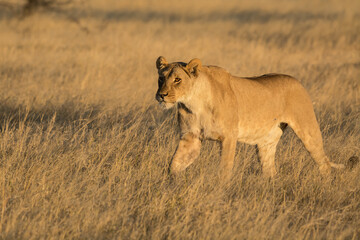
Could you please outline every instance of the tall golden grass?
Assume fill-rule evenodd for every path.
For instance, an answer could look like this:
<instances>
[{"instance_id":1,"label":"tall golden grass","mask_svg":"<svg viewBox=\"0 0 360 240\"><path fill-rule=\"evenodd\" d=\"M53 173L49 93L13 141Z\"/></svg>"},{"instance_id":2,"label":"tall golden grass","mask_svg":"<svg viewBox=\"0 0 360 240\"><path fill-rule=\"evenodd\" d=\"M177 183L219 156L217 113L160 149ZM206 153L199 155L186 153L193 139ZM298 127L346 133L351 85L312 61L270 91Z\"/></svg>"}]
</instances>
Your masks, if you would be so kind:
<instances>
[{"instance_id":1,"label":"tall golden grass","mask_svg":"<svg viewBox=\"0 0 360 240\"><path fill-rule=\"evenodd\" d=\"M310 93L323 136L326 152L333 162L345 163L348 158L360 154L360 1L267 1L261 0L251 1L137 1L94 0L73 3L60 11L42 11L23 20L2 9L0 15L0 239L360 239L360 166L349 172L334 172L332 182L325 182L319 175L318 168L294 133L288 128L279 144L276 159L279 177L271 182L261 176L254 146L238 143L233 180L229 187L221 188L218 181L219 145L214 142L204 142L199 159L181 176L174 180L167 175L167 168L178 141L176 110L163 111L158 107L154 97L157 86L156 58L163 54L170 61L188 61L196 56L205 64L222 66L237 76L249 76L272 72L287 73L299 79Z\"/></svg>"}]
</instances>

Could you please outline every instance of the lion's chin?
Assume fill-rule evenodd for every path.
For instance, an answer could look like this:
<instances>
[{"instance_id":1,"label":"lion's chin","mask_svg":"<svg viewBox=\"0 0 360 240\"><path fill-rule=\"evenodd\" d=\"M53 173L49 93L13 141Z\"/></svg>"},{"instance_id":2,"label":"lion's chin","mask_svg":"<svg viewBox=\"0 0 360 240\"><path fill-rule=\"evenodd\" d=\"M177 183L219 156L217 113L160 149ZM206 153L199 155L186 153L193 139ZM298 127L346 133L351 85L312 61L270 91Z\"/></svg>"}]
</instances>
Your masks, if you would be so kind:
<instances>
[{"instance_id":1,"label":"lion's chin","mask_svg":"<svg viewBox=\"0 0 360 240\"><path fill-rule=\"evenodd\" d=\"M175 106L175 104L174 103L164 102L160 102L159 105L164 109L169 109Z\"/></svg>"}]
</instances>

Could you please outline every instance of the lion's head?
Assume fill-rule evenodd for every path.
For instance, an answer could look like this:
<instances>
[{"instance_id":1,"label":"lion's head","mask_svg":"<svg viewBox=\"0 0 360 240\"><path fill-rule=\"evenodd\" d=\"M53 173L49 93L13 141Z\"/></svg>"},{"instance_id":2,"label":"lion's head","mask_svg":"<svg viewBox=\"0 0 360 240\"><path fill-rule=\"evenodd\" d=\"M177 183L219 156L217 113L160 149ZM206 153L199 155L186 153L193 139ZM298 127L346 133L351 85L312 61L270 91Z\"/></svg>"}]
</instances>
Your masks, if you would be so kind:
<instances>
[{"instance_id":1,"label":"lion's head","mask_svg":"<svg viewBox=\"0 0 360 240\"><path fill-rule=\"evenodd\" d=\"M181 101L181 99L185 97L192 87L201 67L201 62L199 59L195 59L191 60L188 64L181 62L168 63L164 57L160 56L156 62L156 66L158 70L159 77L158 82L158 89L156 95L156 100L162 105L167 108L173 107L175 103Z\"/></svg>"}]
</instances>

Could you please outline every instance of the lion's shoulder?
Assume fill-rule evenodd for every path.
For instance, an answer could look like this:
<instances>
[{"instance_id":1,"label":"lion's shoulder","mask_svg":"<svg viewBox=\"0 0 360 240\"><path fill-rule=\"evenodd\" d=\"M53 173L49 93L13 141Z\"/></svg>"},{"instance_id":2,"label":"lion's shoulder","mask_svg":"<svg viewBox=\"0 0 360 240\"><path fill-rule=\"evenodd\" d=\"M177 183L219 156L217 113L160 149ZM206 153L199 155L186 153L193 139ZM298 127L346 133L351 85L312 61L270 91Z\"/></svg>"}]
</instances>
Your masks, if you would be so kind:
<instances>
[{"instance_id":1,"label":"lion's shoulder","mask_svg":"<svg viewBox=\"0 0 360 240\"><path fill-rule=\"evenodd\" d=\"M221 67L210 65L206 66L203 66L202 70L208 77L213 79L213 80L221 82L225 80L223 79L229 79L232 75L225 69Z\"/></svg>"}]
</instances>

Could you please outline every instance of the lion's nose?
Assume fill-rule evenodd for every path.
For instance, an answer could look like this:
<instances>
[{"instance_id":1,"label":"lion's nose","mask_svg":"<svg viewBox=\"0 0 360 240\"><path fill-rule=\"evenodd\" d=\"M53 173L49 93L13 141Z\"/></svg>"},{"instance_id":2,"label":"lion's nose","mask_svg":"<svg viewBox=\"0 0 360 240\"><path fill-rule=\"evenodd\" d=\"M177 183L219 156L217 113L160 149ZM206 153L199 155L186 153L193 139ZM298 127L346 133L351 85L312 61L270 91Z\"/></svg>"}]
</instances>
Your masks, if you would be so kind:
<instances>
[{"instance_id":1,"label":"lion's nose","mask_svg":"<svg viewBox=\"0 0 360 240\"><path fill-rule=\"evenodd\" d=\"M164 97L168 95L168 93L163 94L165 93L159 93L159 91L156 95L156 97L157 101L162 102L160 101L164 101Z\"/></svg>"},{"instance_id":2,"label":"lion's nose","mask_svg":"<svg viewBox=\"0 0 360 240\"><path fill-rule=\"evenodd\" d=\"M163 100L164 98L165 97L169 94L167 93L159 93L160 96Z\"/></svg>"}]
</instances>

